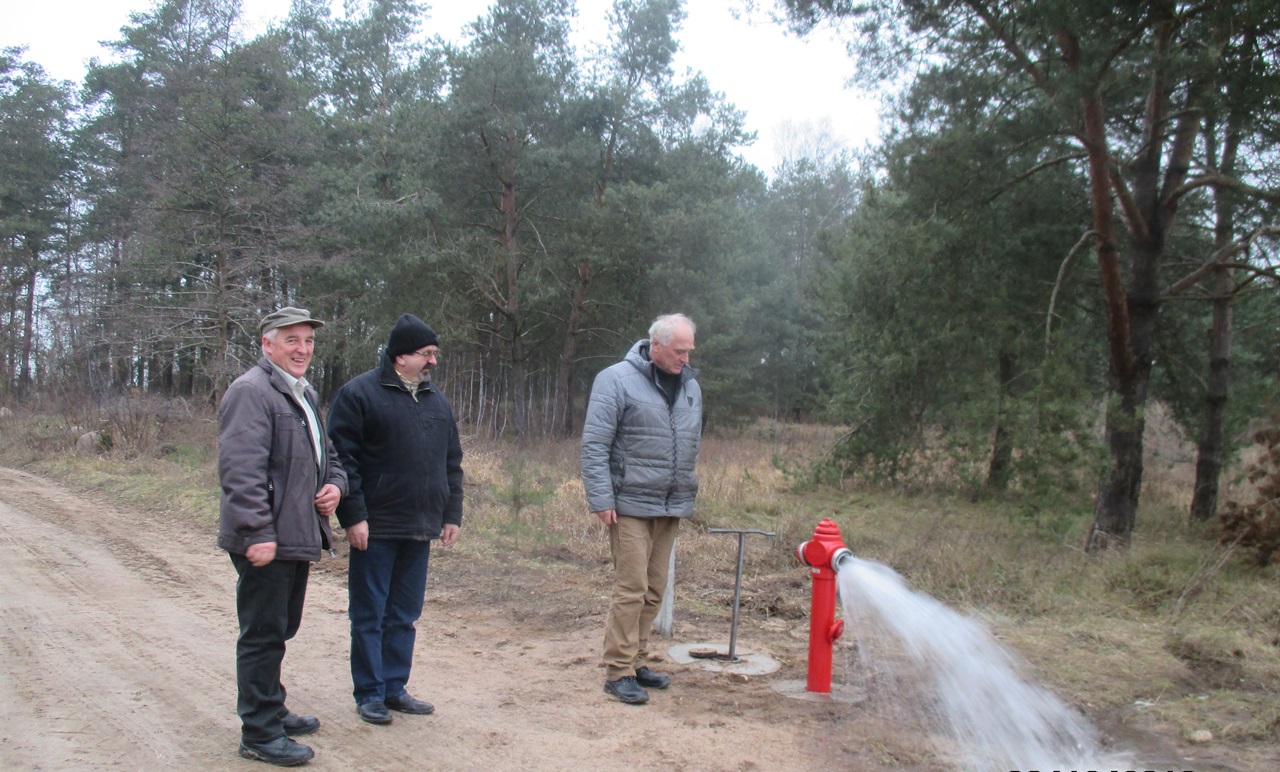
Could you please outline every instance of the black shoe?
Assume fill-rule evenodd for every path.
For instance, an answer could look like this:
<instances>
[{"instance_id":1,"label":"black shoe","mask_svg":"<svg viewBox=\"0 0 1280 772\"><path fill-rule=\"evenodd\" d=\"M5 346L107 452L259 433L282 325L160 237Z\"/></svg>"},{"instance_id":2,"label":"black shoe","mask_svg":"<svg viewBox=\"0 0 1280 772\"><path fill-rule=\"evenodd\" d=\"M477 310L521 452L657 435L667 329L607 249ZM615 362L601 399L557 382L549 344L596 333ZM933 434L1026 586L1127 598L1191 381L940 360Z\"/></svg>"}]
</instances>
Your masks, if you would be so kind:
<instances>
[{"instance_id":1,"label":"black shoe","mask_svg":"<svg viewBox=\"0 0 1280 772\"><path fill-rule=\"evenodd\" d=\"M388 711L386 705L381 701L373 701L356 706L361 719L368 723L375 724L388 724L392 722L392 716Z\"/></svg>"},{"instance_id":2,"label":"black shoe","mask_svg":"<svg viewBox=\"0 0 1280 772\"><path fill-rule=\"evenodd\" d=\"M310 716L301 716L288 711L283 718L283 722L284 730L287 736L292 737L307 735L316 732L320 727L320 722L318 718Z\"/></svg>"},{"instance_id":3,"label":"black shoe","mask_svg":"<svg viewBox=\"0 0 1280 772\"><path fill-rule=\"evenodd\" d=\"M637 683L637 679L632 676L626 676L613 681L606 681L604 685L604 691L622 702L629 704L645 704L648 700L648 693Z\"/></svg>"},{"instance_id":4,"label":"black shoe","mask_svg":"<svg viewBox=\"0 0 1280 772\"><path fill-rule=\"evenodd\" d=\"M385 701L385 705L388 709L408 714L421 715L428 715L434 713L434 707L431 703L424 701L415 699L406 692L396 697L388 697Z\"/></svg>"},{"instance_id":5,"label":"black shoe","mask_svg":"<svg viewBox=\"0 0 1280 772\"><path fill-rule=\"evenodd\" d=\"M670 685L671 679L666 675L652 670L645 665L636 669L635 679L638 685L646 688L665 689Z\"/></svg>"},{"instance_id":6,"label":"black shoe","mask_svg":"<svg viewBox=\"0 0 1280 772\"><path fill-rule=\"evenodd\" d=\"M242 740L239 747L239 755L247 759L257 760L280 766L297 766L306 763L314 757L314 753L310 747L296 742L286 736L264 743L247 743Z\"/></svg>"}]
</instances>

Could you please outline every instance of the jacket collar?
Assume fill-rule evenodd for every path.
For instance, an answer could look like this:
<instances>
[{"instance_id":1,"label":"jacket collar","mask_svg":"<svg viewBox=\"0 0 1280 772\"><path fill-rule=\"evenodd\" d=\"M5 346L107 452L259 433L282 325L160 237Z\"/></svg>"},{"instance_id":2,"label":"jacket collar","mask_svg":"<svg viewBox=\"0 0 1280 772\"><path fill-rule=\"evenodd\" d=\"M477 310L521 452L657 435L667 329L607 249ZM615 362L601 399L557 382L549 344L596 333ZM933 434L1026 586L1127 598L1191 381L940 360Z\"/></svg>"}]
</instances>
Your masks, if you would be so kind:
<instances>
[{"instance_id":1,"label":"jacket collar","mask_svg":"<svg viewBox=\"0 0 1280 772\"><path fill-rule=\"evenodd\" d=\"M650 340L646 338L638 341L633 345L624 359L646 375L649 380L657 378L657 367L649 357ZM682 386L695 378L700 374L700 370L684 364L680 374Z\"/></svg>"},{"instance_id":2,"label":"jacket collar","mask_svg":"<svg viewBox=\"0 0 1280 772\"><path fill-rule=\"evenodd\" d=\"M381 358L379 381L381 385L394 388L398 390L407 391L404 386L401 377L395 369L393 360L388 356L384 352ZM433 382L430 380L422 382L419 386L419 392L425 392L434 391Z\"/></svg>"},{"instance_id":3,"label":"jacket collar","mask_svg":"<svg viewBox=\"0 0 1280 772\"><path fill-rule=\"evenodd\" d=\"M257 365L268 373L270 385L288 398L288 403L296 409L301 417L306 417L306 413L297 402L289 383L279 370L267 357L263 355ZM320 424L321 441L318 447L312 441L307 443L312 446L313 453L318 456L320 470L328 467L328 453L326 444L323 440L324 434L323 424ZM317 405L318 397L313 386L307 383L305 390L311 408L316 414L316 420L321 421L320 412Z\"/></svg>"},{"instance_id":4,"label":"jacket collar","mask_svg":"<svg viewBox=\"0 0 1280 772\"><path fill-rule=\"evenodd\" d=\"M290 385L272 362L264 355L258 361L257 366L263 369L268 375L271 385L277 390L286 395L292 395L292 391ZM310 384L306 387L310 390Z\"/></svg>"}]
</instances>

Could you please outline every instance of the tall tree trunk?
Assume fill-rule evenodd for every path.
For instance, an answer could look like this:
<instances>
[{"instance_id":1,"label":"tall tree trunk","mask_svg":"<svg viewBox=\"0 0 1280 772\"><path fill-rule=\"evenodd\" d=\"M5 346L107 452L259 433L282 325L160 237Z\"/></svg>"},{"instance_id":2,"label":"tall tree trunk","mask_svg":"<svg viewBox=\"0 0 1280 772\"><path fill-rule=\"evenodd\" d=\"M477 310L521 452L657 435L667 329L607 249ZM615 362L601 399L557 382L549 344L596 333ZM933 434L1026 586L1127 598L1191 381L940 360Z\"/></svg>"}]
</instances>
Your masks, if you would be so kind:
<instances>
[{"instance_id":1,"label":"tall tree trunk","mask_svg":"<svg viewBox=\"0 0 1280 772\"><path fill-rule=\"evenodd\" d=\"M230 351L233 321L229 305L229 271L225 251L219 250L213 264L215 275L213 280L216 296L216 314L217 330L214 345L212 369L213 373L210 402L215 405L219 403L224 392L236 375L230 373Z\"/></svg>"},{"instance_id":2,"label":"tall tree trunk","mask_svg":"<svg viewBox=\"0 0 1280 772\"><path fill-rule=\"evenodd\" d=\"M1204 521L1212 517L1216 509L1224 453L1226 416L1230 384L1234 282L1229 267L1217 266L1214 276L1214 294L1209 345L1209 370L1205 399L1204 421L1197 448L1196 477L1190 512L1191 520Z\"/></svg>"},{"instance_id":3,"label":"tall tree trunk","mask_svg":"<svg viewBox=\"0 0 1280 772\"><path fill-rule=\"evenodd\" d=\"M0 338L3 342L0 352L0 358L3 362L3 383L0 383L0 396L4 396L11 392L16 384L17 336L12 333L16 320L14 312L16 305L16 287L15 295L4 298L5 307L3 312L0 316Z\"/></svg>"},{"instance_id":4,"label":"tall tree trunk","mask_svg":"<svg viewBox=\"0 0 1280 772\"><path fill-rule=\"evenodd\" d=\"M991 458L986 481L986 488L1002 491L1007 489L1011 474L1013 446L1011 436L1008 426L1007 406L1013 397L1013 386L1016 370L1016 362L1014 356L1006 351L1001 351L998 358L998 370L999 386L996 424Z\"/></svg>"},{"instance_id":5,"label":"tall tree trunk","mask_svg":"<svg viewBox=\"0 0 1280 772\"><path fill-rule=\"evenodd\" d=\"M19 363L18 386L17 392L20 398L28 395L32 385L32 361L34 354L34 322L36 306L37 280L36 256L33 250L27 249L30 260L27 273L24 279L25 303L23 326L23 333Z\"/></svg>"},{"instance_id":6,"label":"tall tree trunk","mask_svg":"<svg viewBox=\"0 0 1280 772\"><path fill-rule=\"evenodd\" d=\"M1155 281L1162 245L1154 244L1147 249L1135 250L1127 291L1128 301L1130 368L1117 372L1114 368L1110 374L1110 395L1106 412L1106 441L1111 457L1109 470L1101 485L1095 506L1095 519L1086 544L1086 551L1091 552L1111 546L1127 547L1135 524L1144 468L1143 464L1145 409L1153 359L1152 348L1159 307Z\"/></svg>"},{"instance_id":7,"label":"tall tree trunk","mask_svg":"<svg viewBox=\"0 0 1280 772\"><path fill-rule=\"evenodd\" d=\"M512 332L510 364L510 376L509 399L514 412L515 429L518 440L523 438L530 432L530 419L526 392L527 386L525 355L522 338L522 331L514 323L511 327Z\"/></svg>"},{"instance_id":8,"label":"tall tree trunk","mask_svg":"<svg viewBox=\"0 0 1280 772\"><path fill-rule=\"evenodd\" d=\"M1202 433L1198 441L1195 484L1189 515L1192 521L1206 521L1215 514L1225 450L1225 427L1230 388L1235 284L1232 270L1225 265L1234 253L1229 247L1235 236L1235 195L1229 190L1215 190L1215 253L1217 257L1213 275L1212 319L1209 334L1209 370L1207 379ZM1214 158L1218 145L1212 129L1214 121L1206 122L1205 140L1206 154L1224 174L1233 175L1236 171L1241 132L1239 128L1240 114L1234 110L1227 117L1220 158Z\"/></svg>"},{"instance_id":9,"label":"tall tree trunk","mask_svg":"<svg viewBox=\"0 0 1280 772\"><path fill-rule=\"evenodd\" d=\"M1097 239L1096 251L1107 313L1107 331L1110 399L1107 406L1106 439L1110 454L1110 468L1100 488L1095 505L1095 520L1086 543L1086 552L1108 547L1113 539L1122 545L1127 544L1134 524L1142 473L1142 420L1139 412L1146 395L1145 378L1139 378L1131 337L1131 310L1123 284L1114 228L1114 212L1107 145L1100 95L1095 92L1086 96L1083 106L1093 228ZM1074 61L1078 56L1078 50L1068 49L1068 59Z\"/></svg>"},{"instance_id":10,"label":"tall tree trunk","mask_svg":"<svg viewBox=\"0 0 1280 772\"><path fill-rule=\"evenodd\" d=\"M516 234L519 213L517 207L515 183L508 180L504 182L501 203L503 223L501 238L505 259L505 301L499 310L506 320L506 325L510 333L509 348L510 380L509 399L514 412L516 435L522 439L529 431L529 417L524 393L526 386L523 340L523 325L521 317L519 276L522 260Z\"/></svg>"},{"instance_id":11,"label":"tall tree trunk","mask_svg":"<svg viewBox=\"0 0 1280 772\"><path fill-rule=\"evenodd\" d=\"M1137 504L1139 500L1143 473L1143 434L1146 421L1141 411L1146 395L1146 383L1134 377L1120 382L1113 379L1111 387L1111 398L1107 406L1105 435L1110 457L1109 469L1100 487L1095 504L1094 521L1086 543L1086 552L1093 552L1113 546L1126 547L1129 543L1136 519Z\"/></svg>"},{"instance_id":12,"label":"tall tree trunk","mask_svg":"<svg viewBox=\"0 0 1280 772\"><path fill-rule=\"evenodd\" d=\"M195 396L196 379L198 374L197 362L199 361L202 348L188 351L179 360L177 378L175 382L176 393L187 398Z\"/></svg>"},{"instance_id":13,"label":"tall tree trunk","mask_svg":"<svg viewBox=\"0 0 1280 772\"><path fill-rule=\"evenodd\" d=\"M1127 183L1110 158L1100 92L1092 91L1083 98L1083 132L1088 160L1094 231L1098 234L1098 257L1108 312L1110 398L1107 405L1106 432L1112 462L1096 498L1095 519L1085 546L1087 552L1130 544L1142 485L1144 413L1153 361L1152 348L1160 304L1157 283L1167 233L1175 218L1179 199L1177 192L1187 177L1201 119L1200 102L1205 83L1192 81L1182 93L1183 103L1178 111L1171 110L1172 81L1167 71L1176 23L1175 4L1169 0L1152 3L1154 68L1143 121L1143 143L1131 166L1133 172ZM1123 206L1132 257L1123 289L1116 282L1120 276L1113 225L1113 197ZM1078 41L1064 37L1064 53L1072 69L1080 72ZM1168 156L1162 179L1162 155L1167 148Z\"/></svg>"},{"instance_id":14,"label":"tall tree trunk","mask_svg":"<svg viewBox=\"0 0 1280 772\"><path fill-rule=\"evenodd\" d=\"M145 391L149 394L163 394L170 396L165 391L167 385L165 367L162 361L164 358L161 353L153 349L146 357L147 363L145 382L146 386Z\"/></svg>"},{"instance_id":15,"label":"tall tree trunk","mask_svg":"<svg viewBox=\"0 0 1280 772\"><path fill-rule=\"evenodd\" d=\"M576 347L581 327L583 310L586 304L587 289L591 279L591 260L583 258L578 265L579 282L573 294L565 338L557 368L556 399L553 421L553 429L560 437L571 437L575 429L574 406L574 377L576 354Z\"/></svg>"}]
</instances>

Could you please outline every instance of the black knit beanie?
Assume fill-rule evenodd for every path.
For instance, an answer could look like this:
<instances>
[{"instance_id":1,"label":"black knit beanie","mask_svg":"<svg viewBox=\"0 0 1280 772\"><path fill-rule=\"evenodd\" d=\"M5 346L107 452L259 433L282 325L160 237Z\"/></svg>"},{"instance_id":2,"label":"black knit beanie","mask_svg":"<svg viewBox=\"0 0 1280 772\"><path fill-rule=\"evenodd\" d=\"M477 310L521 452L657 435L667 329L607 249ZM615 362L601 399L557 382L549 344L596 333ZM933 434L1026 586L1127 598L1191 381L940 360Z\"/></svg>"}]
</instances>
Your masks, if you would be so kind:
<instances>
[{"instance_id":1,"label":"black knit beanie","mask_svg":"<svg viewBox=\"0 0 1280 772\"><path fill-rule=\"evenodd\" d=\"M415 315L406 313L400 316L390 333L386 351L388 356L393 359L397 356L410 353L429 345L439 345L438 337L433 329Z\"/></svg>"}]
</instances>

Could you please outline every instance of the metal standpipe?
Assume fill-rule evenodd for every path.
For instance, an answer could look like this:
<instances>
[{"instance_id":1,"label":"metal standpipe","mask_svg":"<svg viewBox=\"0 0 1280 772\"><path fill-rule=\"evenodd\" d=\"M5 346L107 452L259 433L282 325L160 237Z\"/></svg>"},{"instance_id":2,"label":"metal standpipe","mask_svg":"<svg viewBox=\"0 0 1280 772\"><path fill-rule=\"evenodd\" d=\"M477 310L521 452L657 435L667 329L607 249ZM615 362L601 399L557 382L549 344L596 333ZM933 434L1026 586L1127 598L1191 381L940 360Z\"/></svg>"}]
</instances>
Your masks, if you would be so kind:
<instances>
[{"instance_id":1,"label":"metal standpipe","mask_svg":"<svg viewBox=\"0 0 1280 772\"><path fill-rule=\"evenodd\" d=\"M796 551L800 561L810 567L813 585L810 625L810 639L807 686L809 692L827 694L831 693L832 662L834 642L843 634L844 621L835 619L837 594L836 579L840 563L852 557L852 553L843 543L838 526L829 519L823 519L815 529L812 539L801 544Z\"/></svg>"},{"instance_id":2,"label":"metal standpipe","mask_svg":"<svg viewBox=\"0 0 1280 772\"><path fill-rule=\"evenodd\" d=\"M734 533L738 535L738 550L729 648L727 654L721 655L717 654L712 658L732 662L738 662L736 655L736 642L739 614L741 587L745 549L745 539L748 534L754 534L772 536L776 533L753 529L708 528L708 533Z\"/></svg>"}]
</instances>

